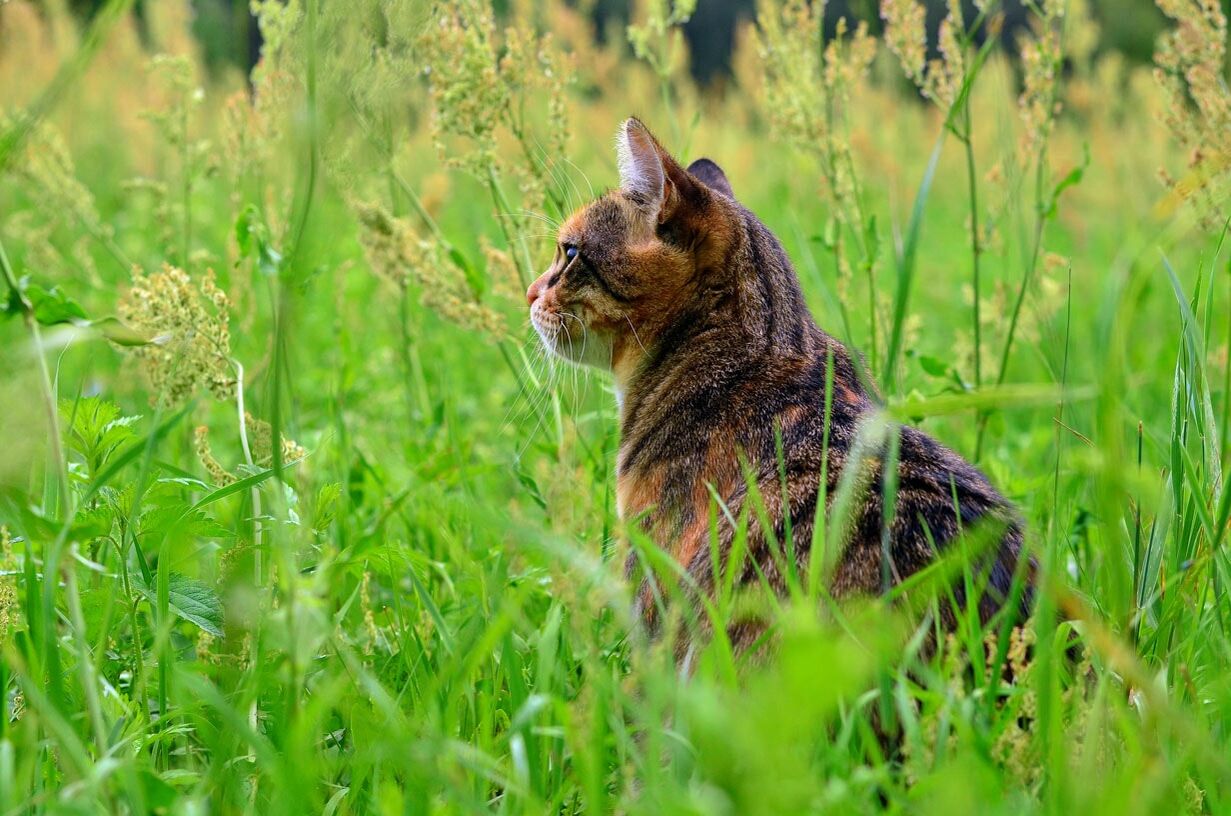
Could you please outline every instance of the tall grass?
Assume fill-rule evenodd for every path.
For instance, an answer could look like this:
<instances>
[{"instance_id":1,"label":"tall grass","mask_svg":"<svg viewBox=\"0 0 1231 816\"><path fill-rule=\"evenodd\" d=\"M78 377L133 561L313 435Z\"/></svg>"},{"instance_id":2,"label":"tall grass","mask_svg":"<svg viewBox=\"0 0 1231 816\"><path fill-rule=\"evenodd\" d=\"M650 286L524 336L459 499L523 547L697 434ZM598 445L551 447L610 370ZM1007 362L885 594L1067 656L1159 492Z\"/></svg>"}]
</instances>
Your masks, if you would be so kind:
<instances>
[{"instance_id":1,"label":"tall grass","mask_svg":"<svg viewBox=\"0 0 1231 816\"><path fill-rule=\"evenodd\" d=\"M950 9L941 61L926 65L915 3L885 3L889 52L852 19L822 42L822 3L761 4L759 30L743 32L732 91L706 98L683 75L677 33L692 4L652 4L623 41L593 42L587 21L568 5L375 3L327 4L256 2L266 46L252 78L207 74L191 41L187 3L145 4L143 30L119 1L81 33L57 4L0 3L3 43L47 42L45 50L0 49L0 270L0 435L0 813L416 813L1211 812L1231 809L1231 615L1227 553L1231 308L1225 228L1225 24L1213 4L1161 3L1182 32L1161 50L1157 74L1093 52L1083 3L1033 5L1018 64L978 33L997 30L999 8ZM1037 611L1028 628L961 615L951 633L935 621L998 531L973 528L933 567L878 599L836 601L826 589L862 479L848 467L811 544L817 554L784 598L734 584L750 518L777 497L757 494L738 517L715 496L709 521L735 525L734 560L714 563L714 594L699 598L673 561L614 514L617 415L607 379L547 360L526 323L520 290L552 253L555 223L615 179L609 133L629 113L641 116L688 159L707 154L724 165L739 197L785 240L819 322L862 353L883 409L860 433L868 456L909 422L974 456L1020 508L1038 567ZM653 578L666 634L645 638L622 566L630 549ZM723 624L747 616L770 623L772 649L732 652ZM676 637L691 627L715 633L680 664Z\"/></svg>"}]
</instances>

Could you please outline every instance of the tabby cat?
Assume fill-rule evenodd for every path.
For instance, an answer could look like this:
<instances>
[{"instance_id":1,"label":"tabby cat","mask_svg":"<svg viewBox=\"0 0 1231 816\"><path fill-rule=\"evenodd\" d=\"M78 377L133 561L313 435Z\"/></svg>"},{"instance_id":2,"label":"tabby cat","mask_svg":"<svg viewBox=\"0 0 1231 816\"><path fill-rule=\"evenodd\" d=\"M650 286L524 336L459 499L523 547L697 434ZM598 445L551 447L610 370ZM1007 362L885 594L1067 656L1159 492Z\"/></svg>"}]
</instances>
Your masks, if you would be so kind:
<instances>
[{"instance_id":1,"label":"tabby cat","mask_svg":"<svg viewBox=\"0 0 1231 816\"><path fill-rule=\"evenodd\" d=\"M846 464L852 460L861 421L875 410L852 354L813 322L783 247L767 227L737 201L721 168L704 158L683 169L638 120L629 118L616 136L621 185L576 212L560 227L555 261L526 292L533 324L548 350L570 361L612 370L620 415L617 494L621 519L638 525L706 591L714 586L710 523L713 494L737 520L755 483L766 515L751 512L740 579L745 585L766 582L776 593L786 592L785 557L806 574L822 474L831 506ZM1018 593L1023 610L1029 601L1032 566L1023 563L1022 529L1010 505L977 469L921 431L904 425L899 435L896 501L886 547L881 469L886 458L884 444L863 461L870 472L848 524L849 540L828 574L830 592L839 597L877 593L928 565L960 532L985 521L999 538L982 563L978 610L985 620L1009 600L1015 569L1021 568ZM660 616L648 577L639 591L639 606L651 630ZM723 511L717 541L720 559L728 554L736 531ZM741 624L731 629L736 648L747 647L761 630ZM793 552L775 557L789 529ZM953 595L959 606L968 602L960 583ZM757 519L767 517L774 529L768 538ZM827 380L831 417L825 417Z\"/></svg>"}]
</instances>

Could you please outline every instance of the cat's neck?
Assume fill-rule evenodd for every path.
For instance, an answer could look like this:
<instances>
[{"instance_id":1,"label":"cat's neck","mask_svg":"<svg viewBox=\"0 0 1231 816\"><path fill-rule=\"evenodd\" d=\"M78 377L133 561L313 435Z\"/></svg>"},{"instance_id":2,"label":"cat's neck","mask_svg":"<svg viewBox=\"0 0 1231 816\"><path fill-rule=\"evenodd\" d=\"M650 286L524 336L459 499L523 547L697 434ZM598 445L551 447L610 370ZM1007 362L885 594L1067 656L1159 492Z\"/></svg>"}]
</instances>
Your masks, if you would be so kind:
<instances>
[{"instance_id":1,"label":"cat's neck","mask_svg":"<svg viewBox=\"0 0 1231 816\"><path fill-rule=\"evenodd\" d=\"M635 419L649 403L657 411L677 400L691 399L701 389L720 387L738 371L748 373L769 367L777 360L812 356L825 346L825 336L817 327L807 309L794 270L783 249L772 233L747 210L739 208L741 230L718 266L699 272L697 285L688 303L663 330L652 334L635 326L613 349L613 371L622 427Z\"/></svg>"}]
</instances>

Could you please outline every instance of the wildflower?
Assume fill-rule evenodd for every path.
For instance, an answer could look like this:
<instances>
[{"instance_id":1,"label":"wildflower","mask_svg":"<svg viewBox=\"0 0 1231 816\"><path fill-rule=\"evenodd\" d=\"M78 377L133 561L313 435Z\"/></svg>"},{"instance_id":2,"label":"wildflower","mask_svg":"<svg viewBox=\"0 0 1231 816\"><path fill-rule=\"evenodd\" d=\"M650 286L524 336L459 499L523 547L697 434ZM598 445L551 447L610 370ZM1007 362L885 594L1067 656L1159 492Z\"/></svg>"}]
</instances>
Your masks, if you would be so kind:
<instances>
[{"instance_id":1,"label":"wildflower","mask_svg":"<svg viewBox=\"0 0 1231 816\"><path fill-rule=\"evenodd\" d=\"M245 412L244 419L248 436L249 448L254 464L261 467L269 467L273 461L273 429L269 423L252 416L249 412ZM279 445L283 462L295 462L306 457L307 451L295 441L281 436Z\"/></svg>"},{"instance_id":2,"label":"wildflower","mask_svg":"<svg viewBox=\"0 0 1231 816\"><path fill-rule=\"evenodd\" d=\"M553 182L544 156L564 155L569 129L565 95L576 71L571 57L557 50L549 33L539 36L515 25L502 30L503 41L499 37L490 5L476 0L462 0L449 6L428 27L418 42L427 61L426 72L432 105L432 128L438 151L446 164L465 170L487 184L501 209L507 211L495 182L503 169L516 173L524 201L536 206L545 203ZM548 132L545 148L526 125L525 104L538 95L546 100ZM501 161L496 148L498 135L503 129L518 142L525 161L511 165ZM450 151L450 140L466 142L467 150ZM557 209L563 209L559 196L550 196Z\"/></svg>"},{"instance_id":3,"label":"wildflower","mask_svg":"<svg viewBox=\"0 0 1231 816\"><path fill-rule=\"evenodd\" d=\"M10 534L5 526L0 525L0 645L7 639L9 632L16 628L20 608L16 586L17 562L13 552Z\"/></svg>"},{"instance_id":4,"label":"wildflower","mask_svg":"<svg viewBox=\"0 0 1231 816\"><path fill-rule=\"evenodd\" d=\"M198 287L182 269L165 265L161 271L146 275L135 267L132 276L133 286L119 303L119 317L137 332L153 339L149 344L126 349L137 357L153 389L151 400L163 399L170 406L180 405L204 386L218 399L229 399L234 393L236 383L230 361L230 337L227 295L217 286L212 270L207 270Z\"/></svg>"},{"instance_id":5,"label":"wildflower","mask_svg":"<svg viewBox=\"0 0 1231 816\"><path fill-rule=\"evenodd\" d=\"M193 75L194 67L192 61L185 55L158 54L151 59L147 70L161 80L171 98L164 108L144 110L141 117L155 124L169 145L177 147L186 145L188 141L188 126L191 113L204 99L203 91L197 84Z\"/></svg>"},{"instance_id":6,"label":"wildflower","mask_svg":"<svg viewBox=\"0 0 1231 816\"><path fill-rule=\"evenodd\" d=\"M1201 192L1207 222L1216 222L1221 211L1214 189L1231 169L1231 95L1225 80L1227 21L1219 3L1214 0L1155 0L1158 7L1177 24L1176 28L1162 36L1155 53L1155 77L1167 96L1167 110L1164 120L1181 145L1189 150L1188 176L1172 186L1175 203L1190 199Z\"/></svg>"},{"instance_id":7,"label":"wildflower","mask_svg":"<svg viewBox=\"0 0 1231 816\"><path fill-rule=\"evenodd\" d=\"M913 0L883 0L881 7L881 17L885 24L884 33L885 42L898 59L906 77L918 86L923 84L925 70L927 45L926 26L926 11L923 5Z\"/></svg>"},{"instance_id":8,"label":"wildflower","mask_svg":"<svg viewBox=\"0 0 1231 816\"><path fill-rule=\"evenodd\" d=\"M368 638L364 646L364 654L371 655L379 637L379 630L375 621L375 616L371 603L370 590L371 576L370 572L365 570L362 579L360 587L360 605L363 613L364 625Z\"/></svg>"},{"instance_id":9,"label":"wildflower","mask_svg":"<svg viewBox=\"0 0 1231 816\"><path fill-rule=\"evenodd\" d=\"M861 204L862 192L856 172L847 125L853 91L865 77L877 47L862 21L852 34L848 31L846 18L839 18L835 35L821 50L824 4L794 0L782 5L763 0L758 7L759 36L756 40L764 69L765 87L763 96L767 115L776 128L795 145L818 156L826 184L835 204L833 230L827 229L840 268L839 287L850 268L846 243L852 239L859 245L857 259L859 268L869 271L875 262L874 249L860 242L868 233Z\"/></svg>"},{"instance_id":10,"label":"wildflower","mask_svg":"<svg viewBox=\"0 0 1231 816\"><path fill-rule=\"evenodd\" d=\"M41 121L32 128L25 142L21 157L9 164L8 171L14 173L40 213L54 222L60 222L68 217L73 219L90 234L106 239L111 238L111 227L102 222L91 193L77 178L75 165L70 152L60 132L51 124ZM0 132L7 132L14 124L10 118L0 114Z\"/></svg>"},{"instance_id":11,"label":"wildflower","mask_svg":"<svg viewBox=\"0 0 1231 816\"><path fill-rule=\"evenodd\" d=\"M220 486L226 486L236 481L236 477L224 469L212 454L208 439L208 427L199 425L194 431L194 449L200 462L215 485Z\"/></svg>"},{"instance_id":12,"label":"wildflower","mask_svg":"<svg viewBox=\"0 0 1231 816\"><path fill-rule=\"evenodd\" d=\"M661 78L667 76L671 68L667 42L670 32L687 22L695 11L697 0L647 0L644 21L641 25L632 24L627 27L627 37L635 55L648 63Z\"/></svg>"},{"instance_id":13,"label":"wildflower","mask_svg":"<svg viewBox=\"0 0 1231 816\"><path fill-rule=\"evenodd\" d=\"M494 292L512 301L516 301L523 291L518 276L515 260L509 252L498 248L484 236L480 238L480 247L484 258L488 278Z\"/></svg>"},{"instance_id":14,"label":"wildflower","mask_svg":"<svg viewBox=\"0 0 1231 816\"><path fill-rule=\"evenodd\" d=\"M421 304L457 325L480 332L495 340L503 339L508 332L504 319L490 307L480 302L477 294L455 265L445 257L438 243L420 239L406 220L395 217L375 205L359 204L356 208L360 223L360 241L369 265L378 276L405 290L412 281L421 289Z\"/></svg>"},{"instance_id":15,"label":"wildflower","mask_svg":"<svg viewBox=\"0 0 1231 816\"><path fill-rule=\"evenodd\" d=\"M1019 44L1023 75L1023 89L1018 99L1019 115L1024 127L1021 156L1027 159L1040 154L1042 147L1049 137L1060 106L1056 92L1057 80L1064 57L1061 45L1061 31L1064 20L1064 3L1048 2L1043 4L1041 17L1036 18L1037 34L1023 38Z\"/></svg>"},{"instance_id":16,"label":"wildflower","mask_svg":"<svg viewBox=\"0 0 1231 816\"><path fill-rule=\"evenodd\" d=\"M915 0L884 0L881 7L881 16L885 23L885 39L890 49L897 57L907 78L918 87L922 95L945 110L950 109L956 101L964 79L966 70L964 49L959 38L965 34L965 25L960 0L949 0L946 16L940 23L937 46L940 56L931 60L926 59L927 40L925 8Z\"/></svg>"},{"instance_id":17,"label":"wildflower","mask_svg":"<svg viewBox=\"0 0 1231 816\"><path fill-rule=\"evenodd\" d=\"M495 166L496 145L495 132L507 103L509 92L507 77L501 77L495 50L495 25L492 9L476 0L462 0L430 25L421 39L429 65L427 74L433 105L432 125L439 150L448 162L481 176ZM462 137L471 143L472 149L463 157L450 157L444 143L447 136Z\"/></svg>"},{"instance_id":18,"label":"wildflower","mask_svg":"<svg viewBox=\"0 0 1231 816\"><path fill-rule=\"evenodd\" d=\"M214 641L214 636L204 630L200 630L197 636L195 652L196 659L209 664L217 665L221 663L221 656L214 652L211 648Z\"/></svg>"}]
</instances>

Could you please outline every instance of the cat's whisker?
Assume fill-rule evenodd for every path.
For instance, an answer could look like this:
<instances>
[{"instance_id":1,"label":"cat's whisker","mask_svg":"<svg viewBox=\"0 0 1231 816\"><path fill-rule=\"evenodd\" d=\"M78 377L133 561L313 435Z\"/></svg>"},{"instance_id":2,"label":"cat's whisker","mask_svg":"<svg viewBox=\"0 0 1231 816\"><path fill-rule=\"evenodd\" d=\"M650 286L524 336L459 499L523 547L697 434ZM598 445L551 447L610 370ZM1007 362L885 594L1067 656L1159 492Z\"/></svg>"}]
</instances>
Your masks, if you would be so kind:
<instances>
[{"instance_id":1,"label":"cat's whisker","mask_svg":"<svg viewBox=\"0 0 1231 816\"><path fill-rule=\"evenodd\" d=\"M532 392L532 385L544 378L540 377L532 378L524 375L521 379L521 384L506 410L500 426L502 433L510 427L514 422L523 418L522 414L515 413L523 404L530 410L537 412L537 402L542 389L536 392ZM528 364L529 360L523 357L523 361ZM535 344L541 349L541 342Z\"/></svg>"},{"instance_id":2,"label":"cat's whisker","mask_svg":"<svg viewBox=\"0 0 1231 816\"><path fill-rule=\"evenodd\" d=\"M642 351L644 353L648 355L648 351L640 339L636 329L627 313L624 316L626 321L632 331L633 335Z\"/></svg>"},{"instance_id":3,"label":"cat's whisker","mask_svg":"<svg viewBox=\"0 0 1231 816\"><path fill-rule=\"evenodd\" d=\"M532 218L541 221L556 230L561 226L560 222L544 214L539 213L526 209L516 212L501 212L495 213L496 217L507 218Z\"/></svg>"},{"instance_id":4,"label":"cat's whisker","mask_svg":"<svg viewBox=\"0 0 1231 816\"><path fill-rule=\"evenodd\" d=\"M550 174L555 185L564 196L563 206L571 211L576 208L566 184L561 182L561 177L566 182L572 183L567 174L559 171L559 161L554 155L550 155L536 135L534 142L540 164Z\"/></svg>"},{"instance_id":5,"label":"cat's whisker","mask_svg":"<svg viewBox=\"0 0 1231 816\"><path fill-rule=\"evenodd\" d=\"M589 196L587 200L591 200L596 197L594 188L588 176L583 169L570 159L565 156L564 161L577 170L587 185ZM580 191L571 180L571 173L570 175L570 182L580 196Z\"/></svg>"}]
</instances>

